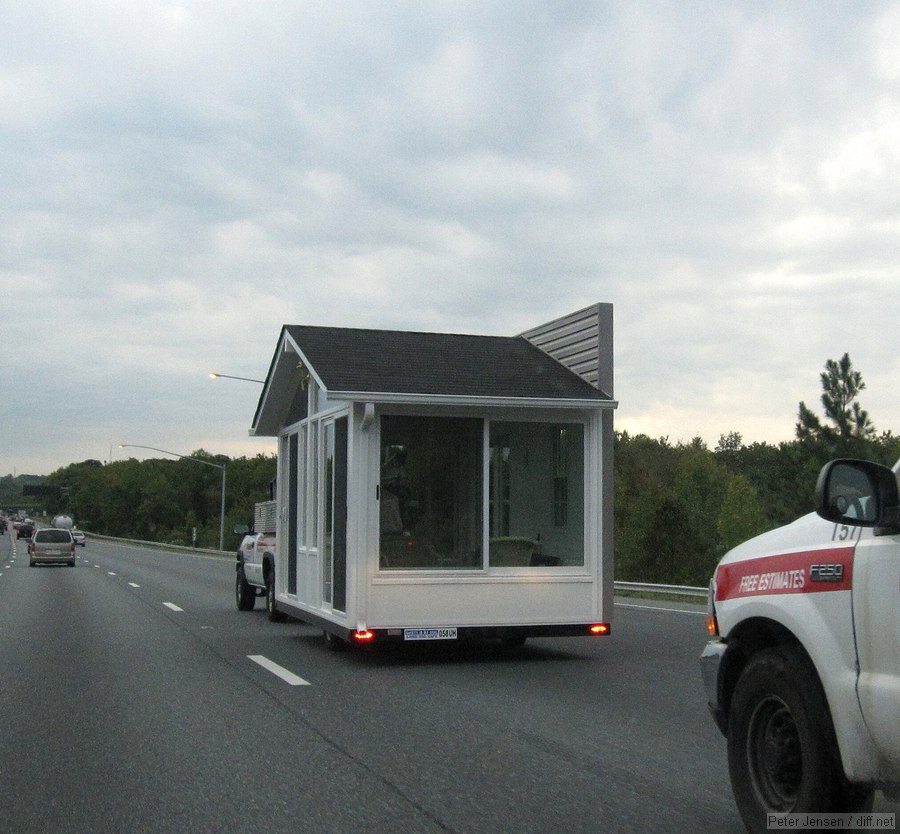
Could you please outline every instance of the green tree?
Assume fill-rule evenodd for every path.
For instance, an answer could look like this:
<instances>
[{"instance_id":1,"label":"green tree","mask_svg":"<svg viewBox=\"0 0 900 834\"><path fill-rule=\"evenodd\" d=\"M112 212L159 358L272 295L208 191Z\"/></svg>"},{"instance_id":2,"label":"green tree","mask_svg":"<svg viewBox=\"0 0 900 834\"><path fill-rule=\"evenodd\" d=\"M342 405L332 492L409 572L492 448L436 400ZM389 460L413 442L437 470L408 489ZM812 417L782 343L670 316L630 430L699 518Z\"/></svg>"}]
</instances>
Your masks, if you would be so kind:
<instances>
[{"instance_id":1,"label":"green tree","mask_svg":"<svg viewBox=\"0 0 900 834\"><path fill-rule=\"evenodd\" d=\"M754 488L746 478L740 475L734 475L729 478L717 521L717 528L721 550L723 554L742 542L766 530L767 523Z\"/></svg>"},{"instance_id":2,"label":"green tree","mask_svg":"<svg viewBox=\"0 0 900 834\"><path fill-rule=\"evenodd\" d=\"M834 425L825 425L802 400L799 404L798 421L796 425L796 435L799 440L811 440L840 441L843 445L854 439L870 440L875 436L875 429L868 414L860 405L857 398L865 386L861 372L854 370L849 354L845 353L839 361L828 360L820 377L823 390L821 401L826 418Z\"/></svg>"},{"instance_id":3,"label":"green tree","mask_svg":"<svg viewBox=\"0 0 900 834\"><path fill-rule=\"evenodd\" d=\"M738 432L732 431L725 435L721 435L715 450L717 454L725 452L735 452L743 448L743 440L742 435Z\"/></svg>"}]
</instances>

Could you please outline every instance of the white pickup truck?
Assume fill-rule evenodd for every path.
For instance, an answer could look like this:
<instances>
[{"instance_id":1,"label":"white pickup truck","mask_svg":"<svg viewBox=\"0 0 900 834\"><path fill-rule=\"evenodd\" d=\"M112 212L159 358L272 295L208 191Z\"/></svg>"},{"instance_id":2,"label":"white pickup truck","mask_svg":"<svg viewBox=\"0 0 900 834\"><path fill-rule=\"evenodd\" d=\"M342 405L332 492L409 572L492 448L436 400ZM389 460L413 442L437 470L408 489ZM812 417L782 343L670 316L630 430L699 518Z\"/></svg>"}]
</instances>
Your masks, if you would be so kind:
<instances>
[{"instance_id":1,"label":"white pickup truck","mask_svg":"<svg viewBox=\"0 0 900 834\"><path fill-rule=\"evenodd\" d=\"M254 525L252 530L245 525L235 527L234 533L244 534L237 553L235 592L237 608L241 611L252 611L257 597L265 596L268 616L271 621L280 621L283 616L277 609L275 602L274 570L276 547L276 502L272 500L255 504Z\"/></svg>"},{"instance_id":2,"label":"white pickup truck","mask_svg":"<svg viewBox=\"0 0 900 834\"><path fill-rule=\"evenodd\" d=\"M837 460L823 467L816 489L816 513L746 542L726 554L718 566L710 586L708 623L711 639L702 655L701 666L712 714L727 739L728 766L735 799L748 831L766 832L770 814L863 813L872 808L874 790L881 789L892 799L900 800L900 501L898 497L898 465L893 469L858 460Z\"/></svg>"}]
</instances>

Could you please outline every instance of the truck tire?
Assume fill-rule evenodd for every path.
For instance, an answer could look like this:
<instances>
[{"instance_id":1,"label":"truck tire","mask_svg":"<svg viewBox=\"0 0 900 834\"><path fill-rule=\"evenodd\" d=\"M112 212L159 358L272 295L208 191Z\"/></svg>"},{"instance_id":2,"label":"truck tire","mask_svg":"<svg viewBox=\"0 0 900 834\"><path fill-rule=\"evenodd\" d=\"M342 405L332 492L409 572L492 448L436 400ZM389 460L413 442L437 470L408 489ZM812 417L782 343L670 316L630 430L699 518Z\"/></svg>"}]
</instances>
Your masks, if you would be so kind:
<instances>
[{"instance_id":1,"label":"truck tire","mask_svg":"<svg viewBox=\"0 0 900 834\"><path fill-rule=\"evenodd\" d=\"M274 571L268 568L265 573L266 603L267 615L270 622L283 622L286 618L284 614L278 610L275 595Z\"/></svg>"},{"instance_id":2,"label":"truck tire","mask_svg":"<svg viewBox=\"0 0 900 834\"><path fill-rule=\"evenodd\" d=\"M250 611L255 608L256 594L254 587L247 582L242 564L238 564L236 570L236 576L235 591L237 608L241 611Z\"/></svg>"},{"instance_id":3,"label":"truck tire","mask_svg":"<svg viewBox=\"0 0 900 834\"><path fill-rule=\"evenodd\" d=\"M761 651L750 659L736 684L729 712L727 748L730 779L738 808L745 825L752 834L767 833L767 813L836 813L863 810L872 805L872 793L848 786L844 778L827 702L815 669L799 647L785 645Z\"/></svg>"}]
</instances>

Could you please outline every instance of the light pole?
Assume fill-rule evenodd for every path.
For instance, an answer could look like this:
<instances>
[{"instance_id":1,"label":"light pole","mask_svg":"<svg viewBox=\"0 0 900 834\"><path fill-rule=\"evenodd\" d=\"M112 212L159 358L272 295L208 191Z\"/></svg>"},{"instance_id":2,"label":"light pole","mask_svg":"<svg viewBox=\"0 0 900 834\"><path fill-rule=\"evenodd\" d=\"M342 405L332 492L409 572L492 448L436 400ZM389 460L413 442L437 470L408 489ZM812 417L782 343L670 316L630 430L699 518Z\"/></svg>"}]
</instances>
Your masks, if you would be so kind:
<instances>
[{"instance_id":1,"label":"light pole","mask_svg":"<svg viewBox=\"0 0 900 834\"><path fill-rule=\"evenodd\" d=\"M226 476L226 466L194 457L173 452L153 447L135 444L118 444L118 448L137 448L150 450L190 460L219 469L222 473L221 494L220 523L219 550L223 550L224 538L225 502Z\"/></svg>"},{"instance_id":2,"label":"light pole","mask_svg":"<svg viewBox=\"0 0 900 834\"><path fill-rule=\"evenodd\" d=\"M208 376L212 379L223 378L232 379L251 382L261 384L265 384L264 380L234 376L214 372L210 372Z\"/></svg>"}]
</instances>

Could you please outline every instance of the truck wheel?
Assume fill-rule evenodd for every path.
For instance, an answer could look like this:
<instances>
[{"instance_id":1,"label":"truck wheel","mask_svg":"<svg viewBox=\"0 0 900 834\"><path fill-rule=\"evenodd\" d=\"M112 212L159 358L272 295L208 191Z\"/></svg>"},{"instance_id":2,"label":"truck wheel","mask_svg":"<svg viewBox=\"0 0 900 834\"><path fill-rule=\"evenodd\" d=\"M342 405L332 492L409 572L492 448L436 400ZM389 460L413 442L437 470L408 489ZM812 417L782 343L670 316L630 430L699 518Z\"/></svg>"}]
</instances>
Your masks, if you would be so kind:
<instances>
[{"instance_id":1,"label":"truck wheel","mask_svg":"<svg viewBox=\"0 0 900 834\"><path fill-rule=\"evenodd\" d=\"M243 565L238 565L236 571L236 576L235 591L237 608L241 611L250 611L254 609L256 597L255 590L246 580Z\"/></svg>"},{"instance_id":2,"label":"truck wheel","mask_svg":"<svg viewBox=\"0 0 900 834\"><path fill-rule=\"evenodd\" d=\"M285 615L278 610L275 595L274 573L270 568L265 575L266 597L266 606L268 618L271 622L281 622L285 620Z\"/></svg>"},{"instance_id":3,"label":"truck wheel","mask_svg":"<svg viewBox=\"0 0 900 834\"><path fill-rule=\"evenodd\" d=\"M730 778L737 805L747 829L754 834L768 831L766 815L772 813L835 813L859 808L866 801L867 795L849 788L844 779L827 702L815 671L802 649L791 646L782 646L764 650L751 658L737 682L730 707L727 746Z\"/></svg>"}]
</instances>

